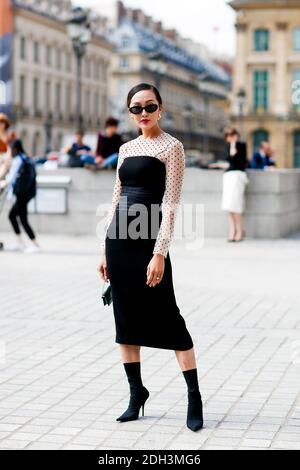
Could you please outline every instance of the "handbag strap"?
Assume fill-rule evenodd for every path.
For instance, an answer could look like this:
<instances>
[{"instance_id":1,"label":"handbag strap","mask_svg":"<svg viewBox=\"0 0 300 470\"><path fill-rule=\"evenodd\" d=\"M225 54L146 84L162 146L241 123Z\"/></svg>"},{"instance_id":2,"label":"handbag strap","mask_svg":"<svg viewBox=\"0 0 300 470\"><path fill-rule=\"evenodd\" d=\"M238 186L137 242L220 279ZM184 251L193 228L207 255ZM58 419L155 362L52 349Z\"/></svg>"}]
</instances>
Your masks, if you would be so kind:
<instances>
[{"instance_id":1,"label":"handbag strap","mask_svg":"<svg viewBox=\"0 0 300 470\"><path fill-rule=\"evenodd\" d=\"M105 288L106 284L106 280L105 282L104 280L102 289L102 293L103 295Z\"/></svg>"}]
</instances>

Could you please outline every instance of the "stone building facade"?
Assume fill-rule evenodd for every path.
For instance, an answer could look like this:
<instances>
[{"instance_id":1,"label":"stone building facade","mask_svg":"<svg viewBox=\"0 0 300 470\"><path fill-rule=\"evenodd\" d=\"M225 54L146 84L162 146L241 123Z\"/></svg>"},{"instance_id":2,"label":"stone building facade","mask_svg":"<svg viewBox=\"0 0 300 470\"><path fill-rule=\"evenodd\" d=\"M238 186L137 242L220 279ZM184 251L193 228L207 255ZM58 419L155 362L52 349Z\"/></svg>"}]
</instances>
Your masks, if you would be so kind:
<instances>
[{"instance_id":1,"label":"stone building facade","mask_svg":"<svg viewBox=\"0 0 300 470\"><path fill-rule=\"evenodd\" d=\"M231 116L233 124L239 126L247 141L250 154L257 148L262 140L269 140L275 151L275 157L279 167L300 167L300 14L300 0L236 0L229 3L237 12L236 21L237 49L234 67Z\"/></svg>"},{"instance_id":2,"label":"stone building facade","mask_svg":"<svg viewBox=\"0 0 300 470\"><path fill-rule=\"evenodd\" d=\"M165 29L160 21L156 21L141 10L126 7L120 0L117 4L118 10L116 24L112 38L115 46L111 66L110 97L111 106L121 121L122 130L130 135L134 135L136 129L127 115L126 102L127 93L131 87L140 82L154 83L160 90L164 103L165 110L161 124L163 128L179 138L188 149L196 149L205 154L211 153L220 157L224 155L223 131L228 122L229 110L229 93L231 82L231 76L222 68L205 58L191 53L185 45L183 40L175 29Z\"/></svg>"},{"instance_id":3,"label":"stone building facade","mask_svg":"<svg viewBox=\"0 0 300 470\"><path fill-rule=\"evenodd\" d=\"M51 133L51 147L56 150L60 149L65 134L72 134L76 129L77 125L76 104L77 100L76 75L76 61L71 42L68 36L65 21L70 13L72 6L70 0L18 0L14 2L13 13L14 23L13 46L13 107L17 134L23 139L26 148L31 155L40 155L45 151L47 126ZM97 16L94 20L94 32L90 43L88 44L82 67L82 110L86 132L95 132L102 126L107 115L108 87L108 73L112 47L106 38L106 20Z\"/></svg>"}]
</instances>

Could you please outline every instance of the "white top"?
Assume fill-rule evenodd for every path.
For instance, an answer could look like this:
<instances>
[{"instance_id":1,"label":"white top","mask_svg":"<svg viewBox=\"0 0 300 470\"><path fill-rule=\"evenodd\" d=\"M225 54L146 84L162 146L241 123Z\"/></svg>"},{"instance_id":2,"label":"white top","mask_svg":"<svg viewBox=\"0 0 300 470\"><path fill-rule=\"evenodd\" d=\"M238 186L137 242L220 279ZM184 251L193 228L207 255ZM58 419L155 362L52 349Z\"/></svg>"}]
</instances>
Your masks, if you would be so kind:
<instances>
[{"instance_id":1,"label":"white top","mask_svg":"<svg viewBox=\"0 0 300 470\"><path fill-rule=\"evenodd\" d=\"M166 258L173 235L176 215L176 211L180 198L184 176L185 162L185 156L183 144L179 140L164 131L158 136L154 138L146 138L142 135L122 145L119 150L119 155L116 173L116 178L113 192L112 205L105 224L105 235L110 224L113 218L115 210L120 198L121 190L121 182L119 176L119 169L125 158L130 158L130 156L148 155L157 158L165 164L166 168L166 173L165 190L162 202L162 218L161 223L153 251L153 253L160 253ZM105 236L101 244L103 252L105 251Z\"/></svg>"},{"instance_id":2,"label":"white top","mask_svg":"<svg viewBox=\"0 0 300 470\"><path fill-rule=\"evenodd\" d=\"M10 169L5 178L8 182L9 184L8 186L7 199L11 199L14 196L13 191L13 187L17 177L18 173L23 161L21 157L18 155L12 159L12 163L11 164Z\"/></svg>"},{"instance_id":3,"label":"white top","mask_svg":"<svg viewBox=\"0 0 300 470\"><path fill-rule=\"evenodd\" d=\"M230 143L230 156L234 156L237 152L236 147L236 142L234 141Z\"/></svg>"}]
</instances>

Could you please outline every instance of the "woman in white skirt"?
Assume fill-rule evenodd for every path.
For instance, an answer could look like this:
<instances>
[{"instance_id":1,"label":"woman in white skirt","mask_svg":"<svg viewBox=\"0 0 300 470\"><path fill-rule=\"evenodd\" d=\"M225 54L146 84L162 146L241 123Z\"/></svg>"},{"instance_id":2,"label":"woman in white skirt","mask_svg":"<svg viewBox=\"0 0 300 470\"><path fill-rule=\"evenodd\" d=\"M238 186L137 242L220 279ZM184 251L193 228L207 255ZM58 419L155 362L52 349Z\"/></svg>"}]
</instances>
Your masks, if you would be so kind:
<instances>
[{"instance_id":1,"label":"woman in white skirt","mask_svg":"<svg viewBox=\"0 0 300 470\"><path fill-rule=\"evenodd\" d=\"M245 208L245 190L249 180L246 172L247 164L247 157L246 144L239 140L240 135L236 129L230 129L225 132L225 138L228 144L227 149L227 159L228 165L223 175L223 183L222 202L221 206L223 210L228 211L229 215L230 232L228 241L242 241L244 233L242 215Z\"/></svg>"},{"instance_id":2,"label":"woman in white skirt","mask_svg":"<svg viewBox=\"0 0 300 470\"><path fill-rule=\"evenodd\" d=\"M225 133L225 139L228 145L227 148L227 161L224 165L212 164L209 166L212 168L220 167L225 169L223 176L222 209L228 212L229 216L229 223L230 231L228 241L233 242L242 241L244 233L242 216L245 206L245 188L249 181L246 171L248 163L247 159L246 144L239 140L240 136L237 130L233 129L228 129Z\"/></svg>"}]
</instances>

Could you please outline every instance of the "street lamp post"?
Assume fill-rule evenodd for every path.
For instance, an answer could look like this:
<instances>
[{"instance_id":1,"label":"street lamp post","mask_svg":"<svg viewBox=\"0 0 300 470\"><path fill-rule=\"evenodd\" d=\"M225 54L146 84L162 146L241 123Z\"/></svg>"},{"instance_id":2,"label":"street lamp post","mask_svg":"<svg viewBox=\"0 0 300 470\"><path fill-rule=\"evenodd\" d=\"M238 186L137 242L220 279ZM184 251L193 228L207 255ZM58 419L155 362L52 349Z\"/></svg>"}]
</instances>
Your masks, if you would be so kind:
<instances>
[{"instance_id":1,"label":"street lamp post","mask_svg":"<svg viewBox=\"0 0 300 470\"><path fill-rule=\"evenodd\" d=\"M148 66L155 78L155 85L157 89L160 89L161 81L162 76L166 74L167 69L167 65L164 61L164 57L158 52L157 54L156 52L154 53L149 54L148 59Z\"/></svg>"},{"instance_id":2,"label":"street lamp post","mask_svg":"<svg viewBox=\"0 0 300 470\"><path fill-rule=\"evenodd\" d=\"M246 91L243 89L245 88L240 88L237 93L238 110L239 118L241 126L241 135L243 139L244 137L244 115L246 100Z\"/></svg>"},{"instance_id":3,"label":"street lamp post","mask_svg":"<svg viewBox=\"0 0 300 470\"><path fill-rule=\"evenodd\" d=\"M78 129L83 130L84 126L82 112L82 101L81 97L82 95L81 91L82 87L82 61L86 51L86 47L91 38L91 31L90 26L88 20L88 14L85 10L80 7L73 8L72 14L70 18L67 22L67 26L69 38L71 39L76 59L77 71L77 111Z\"/></svg>"},{"instance_id":4,"label":"street lamp post","mask_svg":"<svg viewBox=\"0 0 300 470\"><path fill-rule=\"evenodd\" d=\"M49 113L44 124L45 132L45 155L47 155L51 150L52 144L51 146L52 140L52 130L53 124L52 117L51 113Z\"/></svg>"},{"instance_id":5,"label":"street lamp post","mask_svg":"<svg viewBox=\"0 0 300 470\"><path fill-rule=\"evenodd\" d=\"M208 154L210 150L210 93L209 84L207 84L207 80L210 77L208 72L203 72L198 76L199 84L199 89L202 93L203 98L204 114L204 118L203 137L202 144L203 154Z\"/></svg>"},{"instance_id":6,"label":"street lamp post","mask_svg":"<svg viewBox=\"0 0 300 470\"><path fill-rule=\"evenodd\" d=\"M193 112L193 108L191 104L187 102L184 108L182 113L185 119L185 127L187 128L187 132L189 147L191 148L193 147L192 140L192 122Z\"/></svg>"},{"instance_id":7,"label":"street lamp post","mask_svg":"<svg viewBox=\"0 0 300 470\"><path fill-rule=\"evenodd\" d=\"M203 99L204 103L205 123L205 129L203 135L203 153L207 155L209 154L210 148L210 108L209 101L210 97L208 92L204 92Z\"/></svg>"}]
</instances>

